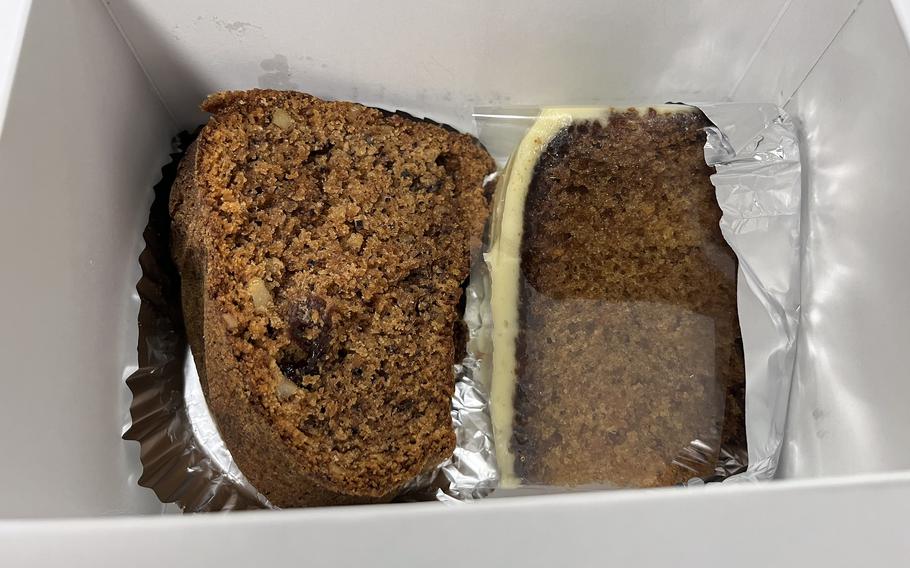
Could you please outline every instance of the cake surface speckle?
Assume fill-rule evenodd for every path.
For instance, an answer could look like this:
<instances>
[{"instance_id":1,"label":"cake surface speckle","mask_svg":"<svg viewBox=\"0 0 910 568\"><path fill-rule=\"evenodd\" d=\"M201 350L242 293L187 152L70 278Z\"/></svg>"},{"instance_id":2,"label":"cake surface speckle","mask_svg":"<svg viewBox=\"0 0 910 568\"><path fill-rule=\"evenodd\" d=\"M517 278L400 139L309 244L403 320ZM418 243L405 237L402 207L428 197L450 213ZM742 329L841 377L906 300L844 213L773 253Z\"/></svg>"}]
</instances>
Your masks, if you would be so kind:
<instances>
[{"instance_id":1,"label":"cake surface speckle","mask_svg":"<svg viewBox=\"0 0 910 568\"><path fill-rule=\"evenodd\" d=\"M352 103L324 101L302 93L255 90L213 94L202 107L213 115L190 151L171 199L175 259L181 273L188 332L210 408L227 445L245 476L277 506L291 506L388 500L409 480L447 458L455 444L449 414L460 300L472 250L477 249L487 209L482 186L494 163L476 139L429 122Z\"/></svg>"},{"instance_id":2,"label":"cake surface speckle","mask_svg":"<svg viewBox=\"0 0 910 568\"><path fill-rule=\"evenodd\" d=\"M517 308L510 336L494 330L494 349L511 341L514 345L514 367L494 369L494 394L507 401L504 405L493 400L494 422L498 422L497 454L506 487L517 483L574 486L597 484L621 487L670 485L713 473L721 444L745 444L742 410L743 359L736 305L736 259L717 227L720 215L703 152L705 117L693 108L668 109L606 109L574 114L556 109L540 117L550 125L529 134L530 142L511 160L526 167L521 184L503 181L505 191L524 191L523 201L511 214L521 227L508 235L498 233L494 248L512 240L519 271L514 283ZM492 267L494 297L509 282L501 263Z\"/></svg>"}]
</instances>

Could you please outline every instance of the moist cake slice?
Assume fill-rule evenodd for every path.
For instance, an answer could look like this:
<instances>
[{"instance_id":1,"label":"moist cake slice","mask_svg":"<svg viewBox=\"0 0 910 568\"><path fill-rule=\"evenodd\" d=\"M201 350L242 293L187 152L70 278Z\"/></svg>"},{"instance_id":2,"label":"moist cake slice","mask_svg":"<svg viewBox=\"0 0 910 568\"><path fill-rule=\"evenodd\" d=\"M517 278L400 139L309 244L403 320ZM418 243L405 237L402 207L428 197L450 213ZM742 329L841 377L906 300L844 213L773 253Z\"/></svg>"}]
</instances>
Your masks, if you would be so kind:
<instances>
[{"instance_id":1,"label":"moist cake slice","mask_svg":"<svg viewBox=\"0 0 910 568\"><path fill-rule=\"evenodd\" d=\"M492 419L502 487L535 484L564 486L605 485L620 487L642 487L674 484L713 473L721 441L744 438L740 399L725 406L725 398L741 397L744 374L736 302L736 257L723 239L718 224L720 215L703 152L707 119L695 108L674 105L654 108L589 108L544 110L513 156L499 186L488 257L492 281L493 339Z\"/></svg>"},{"instance_id":2,"label":"moist cake slice","mask_svg":"<svg viewBox=\"0 0 910 568\"><path fill-rule=\"evenodd\" d=\"M472 249L477 249L488 209L481 184L495 164L476 139L433 123L352 103L324 101L302 93L254 90L217 93L201 106L212 115L183 162L170 202L174 259L180 271L188 335L209 407L227 446L244 475L274 504L282 507L384 501L392 499L405 483L449 457L455 444L450 415L460 317L458 307Z\"/></svg>"}]
</instances>

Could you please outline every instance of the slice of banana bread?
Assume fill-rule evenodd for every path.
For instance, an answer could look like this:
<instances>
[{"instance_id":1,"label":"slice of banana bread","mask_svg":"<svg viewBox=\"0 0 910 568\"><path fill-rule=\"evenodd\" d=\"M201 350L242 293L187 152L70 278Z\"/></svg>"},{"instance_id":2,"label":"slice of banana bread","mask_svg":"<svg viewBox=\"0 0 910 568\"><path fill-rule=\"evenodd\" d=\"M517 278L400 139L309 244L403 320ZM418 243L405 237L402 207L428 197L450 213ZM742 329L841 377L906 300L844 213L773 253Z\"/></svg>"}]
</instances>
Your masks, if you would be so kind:
<instances>
[{"instance_id":1,"label":"slice of banana bread","mask_svg":"<svg viewBox=\"0 0 910 568\"><path fill-rule=\"evenodd\" d=\"M181 274L187 331L209 406L224 439L244 475L275 504L282 507L383 501L393 498L407 481L443 461L455 446L450 413L462 281L467 277L471 250L477 250L487 209L482 180L495 168L492 159L475 139L432 122L351 103L324 101L303 93L256 90L213 94L201 107L213 115L184 160L170 201L174 257Z\"/></svg>"}]
</instances>

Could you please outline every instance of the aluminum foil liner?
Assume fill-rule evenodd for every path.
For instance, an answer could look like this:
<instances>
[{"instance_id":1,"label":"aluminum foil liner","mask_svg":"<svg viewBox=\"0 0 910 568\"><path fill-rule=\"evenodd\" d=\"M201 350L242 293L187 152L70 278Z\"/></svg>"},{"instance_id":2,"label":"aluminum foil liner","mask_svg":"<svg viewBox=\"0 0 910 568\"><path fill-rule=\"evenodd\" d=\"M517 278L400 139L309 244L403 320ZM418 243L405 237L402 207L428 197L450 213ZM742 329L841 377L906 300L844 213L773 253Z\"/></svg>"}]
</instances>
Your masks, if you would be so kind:
<instances>
[{"instance_id":1,"label":"aluminum foil liner","mask_svg":"<svg viewBox=\"0 0 910 568\"><path fill-rule=\"evenodd\" d=\"M745 352L746 374L746 422L749 469L730 478L726 482L771 479L776 471L782 447L792 379L794 373L800 302L801 258L801 166L797 128L785 111L772 104L727 103L697 105L715 126L709 129L705 152L707 163L716 167L717 173L711 177L723 213L720 225L723 235L739 259L738 305Z\"/></svg>"},{"instance_id":2,"label":"aluminum foil liner","mask_svg":"<svg viewBox=\"0 0 910 568\"><path fill-rule=\"evenodd\" d=\"M738 303L746 366L746 423L748 458L723 448L712 479L691 479L690 486L715 481L763 480L773 478L781 450L794 365L800 296L800 247L801 176L798 138L795 125L781 108L767 104L724 103L720 104L695 104L715 126L707 128L706 163L717 169L711 178L722 213L721 232L739 259ZM489 361L492 321L489 304L489 274L483 262L474 267L467 297L466 320L469 330L468 356L457 368L457 381L452 413L457 436L456 454L441 468L450 485L438 497L454 500L471 500L489 495L497 487L498 477L488 402L491 378ZM539 109L525 107L477 109L478 135L502 167L536 117ZM565 491L558 488L538 488L535 492Z\"/></svg>"},{"instance_id":3,"label":"aluminum foil liner","mask_svg":"<svg viewBox=\"0 0 910 568\"><path fill-rule=\"evenodd\" d=\"M446 495L464 500L471 500L488 496L497 487L499 479L492 433L492 424L488 406L491 378L489 365L485 364L491 354L492 338L492 314L489 301L490 293L490 280L486 265L483 261L473 263L470 281L466 291L465 322L469 333L465 359L456 367L456 381L452 407L452 416L456 437L456 447L451 459L442 465L441 470L449 484L447 488L438 492L437 497L444 500Z\"/></svg>"}]
</instances>

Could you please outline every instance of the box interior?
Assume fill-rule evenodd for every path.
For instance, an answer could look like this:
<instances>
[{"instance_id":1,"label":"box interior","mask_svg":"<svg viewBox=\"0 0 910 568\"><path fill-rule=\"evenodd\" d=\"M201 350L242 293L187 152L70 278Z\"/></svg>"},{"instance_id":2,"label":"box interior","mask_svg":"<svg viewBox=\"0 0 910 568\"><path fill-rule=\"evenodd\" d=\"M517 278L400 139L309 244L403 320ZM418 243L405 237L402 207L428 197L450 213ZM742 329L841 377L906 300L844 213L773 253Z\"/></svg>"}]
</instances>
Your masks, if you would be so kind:
<instances>
[{"instance_id":1,"label":"box interior","mask_svg":"<svg viewBox=\"0 0 910 568\"><path fill-rule=\"evenodd\" d=\"M910 270L901 252L910 246L901 218L910 205L904 186L903 133L910 129L900 96L910 89L910 52L890 2L862 0L668 3L664 1L563 3L545 1L329 3L215 1L32 0L28 15L0 136L0 173L8 189L0 215L0 252L6 268L0 307L7 324L0 329L0 353L6 361L0 405L0 455L15 456L0 469L0 484L9 487L0 518L159 513L163 508L151 491L138 487L138 447L119 438L128 417L129 395L122 381L135 367L138 258L153 185L169 155L171 135L206 120L197 107L205 94L222 89L259 87L288 88L424 115L471 132L474 106L588 103L634 104L673 101L770 101L782 105L801 125L804 147L804 236L802 307L798 359L779 477L821 477L910 470L910 418L902 407L910 394L903 355L910 333L901 321L910 304L902 285Z\"/></svg>"}]
</instances>

